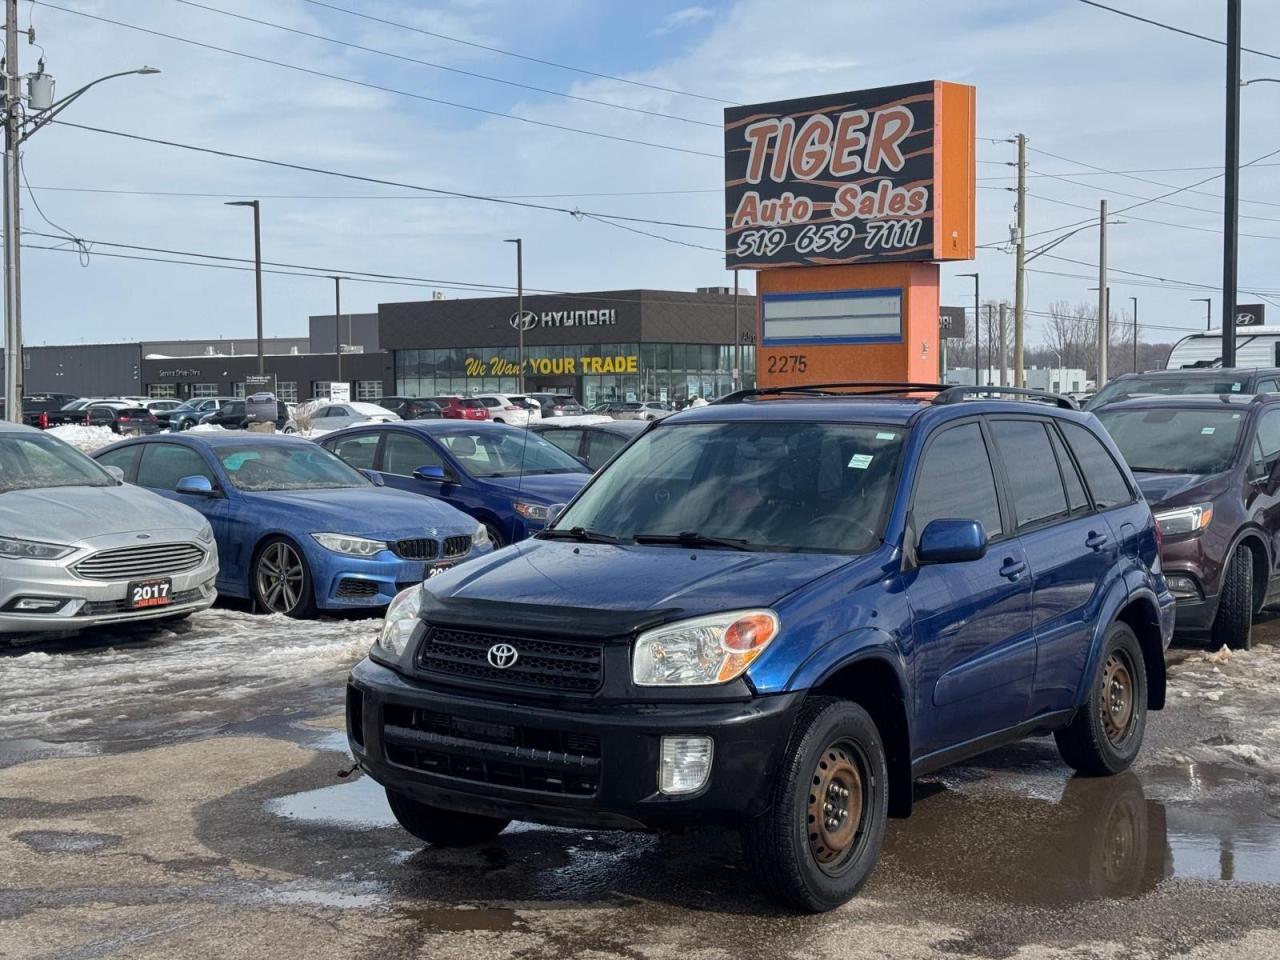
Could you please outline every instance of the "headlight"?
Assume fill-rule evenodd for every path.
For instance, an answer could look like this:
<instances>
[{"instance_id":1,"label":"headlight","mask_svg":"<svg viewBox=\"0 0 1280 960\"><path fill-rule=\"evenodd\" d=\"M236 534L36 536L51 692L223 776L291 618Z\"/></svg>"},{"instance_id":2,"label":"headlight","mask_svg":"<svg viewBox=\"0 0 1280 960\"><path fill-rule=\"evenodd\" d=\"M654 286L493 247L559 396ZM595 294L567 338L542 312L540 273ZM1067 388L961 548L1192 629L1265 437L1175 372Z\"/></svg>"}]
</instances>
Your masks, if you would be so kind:
<instances>
[{"instance_id":1,"label":"headlight","mask_svg":"<svg viewBox=\"0 0 1280 960\"><path fill-rule=\"evenodd\" d=\"M212 542L214 538L214 534L211 526L207 521L197 535L198 539L204 542Z\"/></svg>"},{"instance_id":2,"label":"headlight","mask_svg":"<svg viewBox=\"0 0 1280 960\"><path fill-rule=\"evenodd\" d=\"M774 611L761 609L731 612L686 620L662 626L641 634L636 642L633 659L633 680L638 686L712 685L736 679L761 654L779 631L780 621Z\"/></svg>"},{"instance_id":3,"label":"headlight","mask_svg":"<svg viewBox=\"0 0 1280 960\"><path fill-rule=\"evenodd\" d=\"M1209 526L1213 515L1213 507L1210 502L1158 512L1153 515L1164 537L1183 537L1199 533Z\"/></svg>"},{"instance_id":4,"label":"headlight","mask_svg":"<svg viewBox=\"0 0 1280 960\"><path fill-rule=\"evenodd\" d=\"M545 505L516 501L513 505L516 512L525 519L543 522L547 521L549 517L549 508Z\"/></svg>"},{"instance_id":5,"label":"headlight","mask_svg":"<svg viewBox=\"0 0 1280 960\"><path fill-rule=\"evenodd\" d=\"M0 537L0 556L17 559L55 560L66 556L73 552L75 548L68 546L57 544L4 537Z\"/></svg>"},{"instance_id":6,"label":"headlight","mask_svg":"<svg viewBox=\"0 0 1280 960\"><path fill-rule=\"evenodd\" d=\"M387 608L382 629L376 646L394 657L398 657L403 653L416 626L420 612L422 586L416 585L399 592Z\"/></svg>"},{"instance_id":7,"label":"headlight","mask_svg":"<svg viewBox=\"0 0 1280 960\"><path fill-rule=\"evenodd\" d=\"M359 557L371 557L388 548L387 542L336 533L312 533L313 539L327 549L343 555Z\"/></svg>"},{"instance_id":8,"label":"headlight","mask_svg":"<svg viewBox=\"0 0 1280 960\"><path fill-rule=\"evenodd\" d=\"M473 547L481 547L490 544L487 528L482 524L478 524L472 535L471 542Z\"/></svg>"}]
</instances>

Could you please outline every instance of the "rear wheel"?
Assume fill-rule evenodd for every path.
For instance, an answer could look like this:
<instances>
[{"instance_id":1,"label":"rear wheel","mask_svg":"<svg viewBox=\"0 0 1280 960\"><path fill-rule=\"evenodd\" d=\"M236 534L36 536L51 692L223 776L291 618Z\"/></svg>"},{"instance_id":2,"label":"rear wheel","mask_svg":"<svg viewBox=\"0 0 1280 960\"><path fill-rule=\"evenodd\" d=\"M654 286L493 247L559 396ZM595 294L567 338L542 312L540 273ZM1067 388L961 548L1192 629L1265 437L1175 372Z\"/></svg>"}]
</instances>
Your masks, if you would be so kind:
<instances>
[{"instance_id":1,"label":"rear wheel","mask_svg":"<svg viewBox=\"0 0 1280 960\"><path fill-rule=\"evenodd\" d=\"M287 538L277 537L268 540L261 546L256 557L252 574L252 582L255 598L260 606L272 613L278 613L297 618L312 617L316 612L312 580L306 561L298 547Z\"/></svg>"},{"instance_id":2,"label":"rear wheel","mask_svg":"<svg viewBox=\"0 0 1280 960\"><path fill-rule=\"evenodd\" d=\"M510 820L442 809L415 800L390 788L386 788L387 799L394 816L403 828L417 838L438 847L466 847L493 840L509 824Z\"/></svg>"},{"instance_id":3,"label":"rear wheel","mask_svg":"<svg viewBox=\"0 0 1280 960\"><path fill-rule=\"evenodd\" d=\"M744 847L756 873L773 898L801 911L818 912L832 909L854 897L874 867L884 835L888 804L887 764L880 735L870 715L857 703L817 696L804 704L776 779L769 809L743 827Z\"/></svg>"},{"instance_id":4,"label":"rear wheel","mask_svg":"<svg viewBox=\"0 0 1280 960\"><path fill-rule=\"evenodd\" d=\"M1254 609L1253 558L1251 547L1241 544L1235 548L1223 578L1218 607L1211 629L1211 639L1215 648L1224 645L1234 649L1250 649L1252 639L1251 628Z\"/></svg>"},{"instance_id":5,"label":"rear wheel","mask_svg":"<svg viewBox=\"0 0 1280 960\"><path fill-rule=\"evenodd\" d=\"M1110 628L1095 670L1087 700L1068 727L1054 733L1061 757L1070 766L1085 775L1111 775L1128 768L1136 758L1144 735L1147 710L1146 672L1142 650L1136 636L1127 624L1116 622Z\"/></svg>"}]
</instances>

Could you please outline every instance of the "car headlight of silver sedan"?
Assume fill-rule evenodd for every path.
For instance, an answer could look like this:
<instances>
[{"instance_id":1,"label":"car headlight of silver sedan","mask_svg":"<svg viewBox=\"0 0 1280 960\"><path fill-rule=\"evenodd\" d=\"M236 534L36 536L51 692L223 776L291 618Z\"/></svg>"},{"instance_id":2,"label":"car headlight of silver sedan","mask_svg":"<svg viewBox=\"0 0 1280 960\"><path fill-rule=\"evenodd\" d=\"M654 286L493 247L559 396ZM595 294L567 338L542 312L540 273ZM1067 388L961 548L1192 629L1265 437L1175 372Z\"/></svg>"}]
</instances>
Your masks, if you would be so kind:
<instances>
[{"instance_id":1,"label":"car headlight of silver sedan","mask_svg":"<svg viewBox=\"0 0 1280 960\"><path fill-rule=\"evenodd\" d=\"M7 537L0 537L0 557L15 559L58 560L74 552L74 547L58 544Z\"/></svg>"},{"instance_id":2,"label":"car headlight of silver sedan","mask_svg":"<svg viewBox=\"0 0 1280 960\"><path fill-rule=\"evenodd\" d=\"M491 543L486 526L482 523L477 525L472 535L471 542L473 548L482 547Z\"/></svg>"},{"instance_id":3,"label":"car headlight of silver sedan","mask_svg":"<svg viewBox=\"0 0 1280 960\"><path fill-rule=\"evenodd\" d=\"M210 524L207 521L197 535L199 540L206 543L212 542L214 538L214 533Z\"/></svg>"},{"instance_id":4,"label":"car headlight of silver sedan","mask_svg":"<svg viewBox=\"0 0 1280 960\"><path fill-rule=\"evenodd\" d=\"M346 534L322 532L312 534L313 539L322 546L331 551L348 556L361 557L371 557L389 548L385 541L375 540Z\"/></svg>"},{"instance_id":5,"label":"car headlight of silver sedan","mask_svg":"<svg viewBox=\"0 0 1280 960\"><path fill-rule=\"evenodd\" d=\"M422 587L417 584L398 593L387 608L382 629L375 646L390 655L398 658L406 648L418 621L421 608L421 599Z\"/></svg>"},{"instance_id":6,"label":"car headlight of silver sedan","mask_svg":"<svg viewBox=\"0 0 1280 960\"><path fill-rule=\"evenodd\" d=\"M633 681L641 686L713 685L730 681L741 675L779 633L780 619L771 609L735 611L673 622L642 633L636 641L633 657Z\"/></svg>"}]
</instances>

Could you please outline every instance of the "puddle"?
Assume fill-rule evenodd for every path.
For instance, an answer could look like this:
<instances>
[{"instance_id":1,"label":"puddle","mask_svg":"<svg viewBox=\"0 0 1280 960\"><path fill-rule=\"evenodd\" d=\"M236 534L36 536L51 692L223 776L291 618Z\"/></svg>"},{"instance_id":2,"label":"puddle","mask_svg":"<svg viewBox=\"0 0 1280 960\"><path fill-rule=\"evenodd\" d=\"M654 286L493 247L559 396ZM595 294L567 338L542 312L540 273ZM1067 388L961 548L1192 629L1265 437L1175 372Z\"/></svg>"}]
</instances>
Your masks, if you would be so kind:
<instances>
[{"instance_id":1,"label":"puddle","mask_svg":"<svg viewBox=\"0 0 1280 960\"><path fill-rule=\"evenodd\" d=\"M349 758L351 757L347 735L345 729L346 728L327 732L306 744L312 749L319 751L340 753Z\"/></svg>"},{"instance_id":2,"label":"puddle","mask_svg":"<svg viewBox=\"0 0 1280 960\"><path fill-rule=\"evenodd\" d=\"M362 776L351 781L270 800L265 806L270 813L288 820L361 830L372 830L399 826L386 801L384 789L370 778Z\"/></svg>"}]
</instances>

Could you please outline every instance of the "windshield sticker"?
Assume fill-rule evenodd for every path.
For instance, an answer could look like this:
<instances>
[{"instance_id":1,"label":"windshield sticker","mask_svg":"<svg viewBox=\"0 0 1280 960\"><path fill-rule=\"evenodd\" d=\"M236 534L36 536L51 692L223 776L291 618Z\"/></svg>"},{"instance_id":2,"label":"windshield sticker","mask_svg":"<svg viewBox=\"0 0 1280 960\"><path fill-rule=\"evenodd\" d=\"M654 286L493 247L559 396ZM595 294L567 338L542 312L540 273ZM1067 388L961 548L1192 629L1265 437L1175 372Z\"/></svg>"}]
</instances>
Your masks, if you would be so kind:
<instances>
[{"instance_id":1,"label":"windshield sticker","mask_svg":"<svg viewBox=\"0 0 1280 960\"><path fill-rule=\"evenodd\" d=\"M848 463L848 467L851 468L863 470L867 469L873 460L873 456L868 454L854 454Z\"/></svg>"},{"instance_id":2,"label":"windshield sticker","mask_svg":"<svg viewBox=\"0 0 1280 960\"><path fill-rule=\"evenodd\" d=\"M875 437L876 440L881 441L892 440L896 439L896 434L891 432L878 432Z\"/></svg>"},{"instance_id":3,"label":"windshield sticker","mask_svg":"<svg viewBox=\"0 0 1280 960\"><path fill-rule=\"evenodd\" d=\"M1216 428L1212 426L1206 426L1202 428L1201 433L1203 435L1214 435Z\"/></svg>"}]
</instances>

